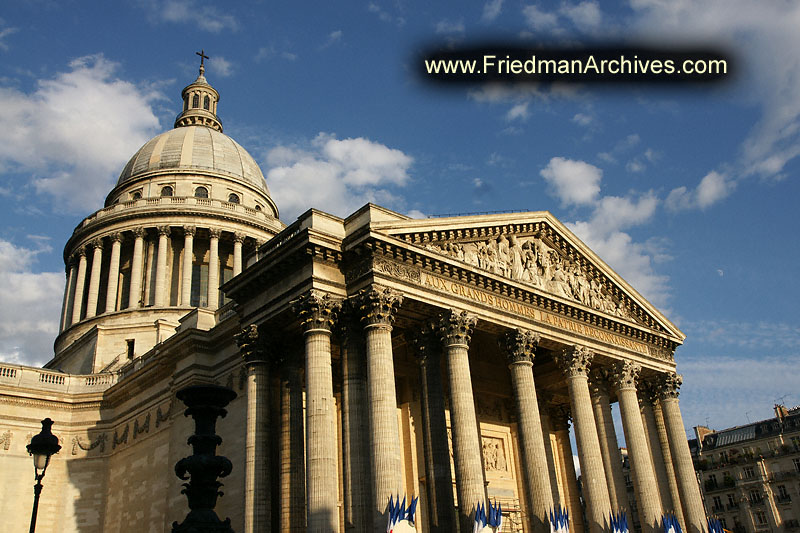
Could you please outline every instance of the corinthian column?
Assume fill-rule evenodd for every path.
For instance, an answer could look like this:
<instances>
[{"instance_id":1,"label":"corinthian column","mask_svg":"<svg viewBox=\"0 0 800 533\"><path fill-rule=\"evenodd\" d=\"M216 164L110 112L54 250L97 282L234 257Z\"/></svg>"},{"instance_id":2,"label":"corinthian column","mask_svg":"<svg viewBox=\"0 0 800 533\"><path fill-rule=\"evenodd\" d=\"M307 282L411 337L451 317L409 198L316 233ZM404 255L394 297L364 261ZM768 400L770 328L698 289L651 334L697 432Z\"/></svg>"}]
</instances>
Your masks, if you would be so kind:
<instances>
[{"instance_id":1,"label":"corinthian column","mask_svg":"<svg viewBox=\"0 0 800 533\"><path fill-rule=\"evenodd\" d=\"M109 267L106 296L105 309L106 313L114 312L116 309L118 286L120 257L122 234L118 232L110 235L112 246Z\"/></svg>"},{"instance_id":2,"label":"corinthian column","mask_svg":"<svg viewBox=\"0 0 800 533\"><path fill-rule=\"evenodd\" d=\"M606 479L588 385L588 373L594 354L584 347L574 346L565 350L555 359L566 375L571 403L572 418L575 426L575 434L582 475L583 494L586 501L588 528L592 533L603 533L611 509Z\"/></svg>"},{"instance_id":3,"label":"corinthian column","mask_svg":"<svg viewBox=\"0 0 800 533\"><path fill-rule=\"evenodd\" d=\"M99 238L92 241L90 245L93 249L93 255L87 301L86 318L90 318L95 316L97 312L100 280L102 264L102 254L103 244L102 239Z\"/></svg>"},{"instance_id":4,"label":"corinthian column","mask_svg":"<svg viewBox=\"0 0 800 533\"><path fill-rule=\"evenodd\" d=\"M556 445L554 454L559 466L558 470L562 480L561 486L562 492L560 499L564 507L568 509L570 520L570 531L574 533L584 533L585 527L583 520L583 510L581 505L574 462L569 433L570 408L566 405L558 405L550 409L549 417L553 428Z\"/></svg>"},{"instance_id":5,"label":"corinthian column","mask_svg":"<svg viewBox=\"0 0 800 533\"><path fill-rule=\"evenodd\" d=\"M60 331L65 330L70 324L71 309L69 307L71 292L74 280L76 275L77 267L74 254L69 257L67 264L68 270L62 308L61 324Z\"/></svg>"},{"instance_id":6,"label":"corinthian column","mask_svg":"<svg viewBox=\"0 0 800 533\"><path fill-rule=\"evenodd\" d=\"M280 369L280 406L281 426L280 449L280 531L284 533L301 533L306 531L305 476L303 406L303 394L301 369L302 357L297 350L293 350L282 359Z\"/></svg>"},{"instance_id":7,"label":"corinthian column","mask_svg":"<svg viewBox=\"0 0 800 533\"><path fill-rule=\"evenodd\" d=\"M628 497L622 467L622 461L612 415L607 384L607 371L603 369L597 369L591 372L589 384L594 414L597 424L598 437L601 449L612 511L628 510Z\"/></svg>"},{"instance_id":8,"label":"corinthian column","mask_svg":"<svg viewBox=\"0 0 800 533\"><path fill-rule=\"evenodd\" d=\"M425 463L425 472L428 506L428 515L430 530L437 533L450 533L457 530L455 520L449 445L445 413L444 392L441 373L441 354L442 346L436 324L427 322L412 339L420 369L420 394L422 417L422 427Z\"/></svg>"},{"instance_id":9,"label":"corinthian column","mask_svg":"<svg viewBox=\"0 0 800 533\"><path fill-rule=\"evenodd\" d=\"M619 401L621 416L631 467L631 475L638 503L639 516L642 529L644 533L653 533L659 529L659 523L663 512L648 445L643 426L636 389L636 384L641 366L631 361L624 361L617 364L613 378Z\"/></svg>"},{"instance_id":10,"label":"corinthian column","mask_svg":"<svg viewBox=\"0 0 800 533\"><path fill-rule=\"evenodd\" d=\"M236 232L234 235L234 250L233 271L233 275L236 276L242 272L242 249L243 243L246 237L244 233Z\"/></svg>"},{"instance_id":11,"label":"corinthian column","mask_svg":"<svg viewBox=\"0 0 800 533\"><path fill-rule=\"evenodd\" d=\"M181 306L191 306L191 301L192 271L193 267L193 240L196 230L196 226L184 226L184 239L183 262L182 280L181 289Z\"/></svg>"},{"instance_id":12,"label":"corinthian column","mask_svg":"<svg viewBox=\"0 0 800 533\"><path fill-rule=\"evenodd\" d=\"M74 252L78 255L78 267L77 278L74 292L71 324L74 324L80 321L84 291L87 264L85 247L82 246Z\"/></svg>"},{"instance_id":13,"label":"corinthian column","mask_svg":"<svg viewBox=\"0 0 800 533\"><path fill-rule=\"evenodd\" d=\"M312 291L295 301L293 307L300 320L304 333L306 368L306 480L307 502L306 511L308 532L339 532L338 499L338 477L336 411L333 394L330 339L332 326L341 306L326 295Z\"/></svg>"},{"instance_id":14,"label":"corinthian column","mask_svg":"<svg viewBox=\"0 0 800 533\"><path fill-rule=\"evenodd\" d=\"M159 234L158 245L156 271L155 281L156 285L155 290L155 306L160 307L168 305L167 294L167 253L168 239L170 235L170 226L158 226L158 233Z\"/></svg>"},{"instance_id":15,"label":"corinthian column","mask_svg":"<svg viewBox=\"0 0 800 533\"><path fill-rule=\"evenodd\" d=\"M659 493L661 497L661 506L664 511L674 511L675 507L672 499L666 465L659 436L658 424L655 417L654 408L655 400L652 389L649 384L640 382L639 391L639 399L644 427L658 485Z\"/></svg>"},{"instance_id":16,"label":"corinthian column","mask_svg":"<svg viewBox=\"0 0 800 533\"><path fill-rule=\"evenodd\" d=\"M660 401L657 401L657 389L652 389L653 411L658 439L663 456L668 490L672 504L671 508L665 505L665 510L672 510L679 521L682 531L687 531L681 501L672 455L670 449L669 442Z\"/></svg>"},{"instance_id":17,"label":"corinthian column","mask_svg":"<svg viewBox=\"0 0 800 533\"><path fill-rule=\"evenodd\" d=\"M359 308L365 328L367 376L367 394L369 409L371 464L371 474L373 494L373 511L374 527L384 527L387 522L386 508L391 496L400 494L402 490L402 456L397 415L394 368L391 337L392 325L397 308L402 301L402 297L389 289L372 289L364 289L359 295Z\"/></svg>"},{"instance_id":18,"label":"corinthian column","mask_svg":"<svg viewBox=\"0 0 800 533\"><path fill-rule=\"evenodd\" d=\"M221 230L217 228L209 228L209 235L210 239L209 244L209 258L207 296L207 304L209 308L213 310L217 309L219 301L219 239L221 234Z\"/></svg>"},{"instance_id":19,"label":"corinthian column","mask_svg":"<svg viewBox=\"0 0 800 533\"><path fill-rule=\"evenodd\" d=\"M659 384L659 395L676 476L685 520L687 533L702 533L706 526L706 519L699 488L695 473L681 414L678 401L679 389L682 383L682 376L673 373L663 375Z\"/></svg>"},{"instance_id":20,"label":"corinthian column","mask_svg":"<svg viewBox=\"0 0 800 533\"><path fill-rule=\"evenodd\" d=\"M142 273L143 265L143 253L144 237L146 233L145 228L139 227L133 230L134 238L134 244L131 268L131 273L128 302L128 308L136 308L141 307L143 302L141 285L143 277Z\"/></svg>"},{"instance_id":21,"label":"corinthian column","mask_svg":"<svg viewBox=\"0 0 800 533\"><path fill-rule=\"evenodd\" d=\"M461 533L467 533L473 529L472 511L478 505L484 503L486 498L482 460L482 445L475 409L468 352L472 331L478 319L464 311L451 310L440 317L440 332L446 356L450 391L450 412L458 505L458 518Z\"/></svg>"},{"instance_id":22,"label":"corinthian column","mask_svg":"<svg viewBox=\"0 0 800 533\"><path fill-rule=\"evenodd\" d=\"M520 437L520 448L527 499L528 516L533 531L545 533L550 531L549 512L553 507L553 503L544 440L532 367L539 336L529 331L517 330L506 335L501 342L501 346L504 350L508 359L518 418L518 429Z\"/></svg>"},{"instance_id":23,"label":"corinthian column","mask_svg":"<svg viewBox=\"0 0 800 533\"><path fill-rule=\"evenodd\" d=\"M246 533L256 533L269 530L271 523L270 501L269 452L269 438L271 431L269 420L269 367L257 326L251 325L244 328L237 336L237 340L247 373L247 426L245 448L245 521L244 529Z\"/></svg>"}]
</instances>

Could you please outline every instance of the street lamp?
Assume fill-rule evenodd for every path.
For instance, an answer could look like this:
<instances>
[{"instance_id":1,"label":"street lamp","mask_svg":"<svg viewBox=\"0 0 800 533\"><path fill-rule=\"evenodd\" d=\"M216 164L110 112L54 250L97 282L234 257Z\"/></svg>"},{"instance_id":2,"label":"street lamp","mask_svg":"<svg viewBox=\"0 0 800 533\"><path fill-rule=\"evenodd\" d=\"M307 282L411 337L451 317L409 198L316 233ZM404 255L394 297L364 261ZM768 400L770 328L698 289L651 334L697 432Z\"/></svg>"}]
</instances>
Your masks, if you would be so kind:
<instances>
[{"instance_id":1,"label":"street lamp","mask_svg":"<svg viewBox=\"0 0 800 533\"><path fill-rule=\"evenodd\" d=\"M47 418L41 421L42 427L42 431L33 437L27 447L29 454L33 456L36 483L34 486L34 500L29 533L34 533L37 515L39 498L42 490L42 481L51 456L59 451L61 447L58 443L58 438L51 433L51 429L53 422L51 419Z\"/></svg>"}]
</instances>

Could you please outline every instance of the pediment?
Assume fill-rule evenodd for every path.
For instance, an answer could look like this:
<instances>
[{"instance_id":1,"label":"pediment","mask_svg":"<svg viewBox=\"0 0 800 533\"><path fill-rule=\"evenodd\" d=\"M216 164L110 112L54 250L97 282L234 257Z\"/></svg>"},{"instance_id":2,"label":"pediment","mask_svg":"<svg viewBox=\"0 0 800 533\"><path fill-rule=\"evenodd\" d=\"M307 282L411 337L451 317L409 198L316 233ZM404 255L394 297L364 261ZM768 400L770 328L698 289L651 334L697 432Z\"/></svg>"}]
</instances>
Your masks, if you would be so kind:
<instances>
[{"instance_id":1,"label":"pediment","mask_svg":"<svg viewBox=\"0 0 800 533\"><path fill-rule=\"evenodd\" d=\"M414 220L409 219L373 222L370 229L374 233L381 233L422 249L429 254L441 257L489 275L499 277L551 298L617 321L630 322L668 335L680 343L686 336L565 226L548 212L526 212Z\"/></svg>"}]
</instances>

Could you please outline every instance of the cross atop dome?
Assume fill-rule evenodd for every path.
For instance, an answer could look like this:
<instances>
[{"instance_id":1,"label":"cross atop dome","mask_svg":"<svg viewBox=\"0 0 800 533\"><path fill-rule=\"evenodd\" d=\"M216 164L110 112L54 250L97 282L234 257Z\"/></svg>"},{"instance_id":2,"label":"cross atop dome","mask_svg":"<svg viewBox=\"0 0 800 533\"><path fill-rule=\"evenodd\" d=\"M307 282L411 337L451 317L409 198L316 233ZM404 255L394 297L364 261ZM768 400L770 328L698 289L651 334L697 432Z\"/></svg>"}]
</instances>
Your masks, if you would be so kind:
<instances>
[{"instance_id":1,"label":"cross atop dome","mask_svg":"<svg viewBox=\"0 0 800 533\"><path fill-rule=\"evenodd\" d=\"M205 71L204 62L208 57L202 48L200 52L195 52L201 59L198 78L182 90L183 109L176 119L174 127L203 126L222 132L222 125L217 115L217 104L219 100L219 94L207 81L204 76Z\"/></svg>"}]
</instances>

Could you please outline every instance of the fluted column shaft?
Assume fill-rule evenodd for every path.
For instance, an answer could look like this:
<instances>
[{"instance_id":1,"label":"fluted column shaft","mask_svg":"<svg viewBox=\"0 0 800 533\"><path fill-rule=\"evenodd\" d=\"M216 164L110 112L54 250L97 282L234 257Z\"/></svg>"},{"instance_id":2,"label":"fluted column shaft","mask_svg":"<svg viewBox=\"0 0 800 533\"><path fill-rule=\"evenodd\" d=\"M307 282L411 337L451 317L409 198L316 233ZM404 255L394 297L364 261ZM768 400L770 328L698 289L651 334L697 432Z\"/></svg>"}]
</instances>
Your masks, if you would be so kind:
<instances>
[{"instance_id":1,"label":"fluted column shaft","mask_svg":"<svg viewBox=\"0 0 800 533\"><path fill-rule=\"evenodd\" d=\"M441 372L441 346L437 325L428 322L413 340L420 367L420 399L422 415L422 426L428 508L428 519L430 531L437 533L450 533L456 530L452 484L452 474L450 466L450 455L445 414L444 391Z\"/></svg>"},{"instance_id":2,"label":"fluted column shaft","mask_svg":"<svg viewBox=\"0 0 800 533\"><path fill-rule=\"evenodd\" d=\"M258 328L253 324L242 330L237 339L247 373L247 403L245 449L245 518L244 533L257 533L268 530L271 526L269 459L269 442L271 431L269 417L269 366L259 336Z\"/></svg>"},{"instance_id":3,"label":"fluted column shaft","mask_svg":"<svg viewBox=\"0 0 800 533\"><path fill-rule=\"evenodd\" d=\"M209 245L209 265L208 269L207 304L210 309L217 309L219 301L219 238L221 233L220 229L212 228L209 231L210 238Z\"/></svg>"},{"instance_id":4,"label":"fluted column shaft","mask_svg":"<svg viewBox=\"0 0 800 533\"><path fill-rule=\"evenodd\" d=\"M594 354L584 348L576 346L564 351L559 360L560 366L564 369L567 379L571 405L572 416L575 428L575 435L581 467L583 493L587 509L587 529L593 533L604 533L611 508L607 484L588 385L588 371Z\"/></svg>"},{"instance_id":5,"label":"fluted column shaft","mask_svg":"<svg viewBox=\"0 0 800 533\"><path fill-rule=\"evenodd\" d=\"M658 488L640 412L636 386L640 370L640 366L628 360L617 365L613 379L619 401L622 422L631 468L631 475L638 503L639 519L644 533L653 533L658 531L663 510L661 504Z\"/></svg>"},{"instance_id":6,"label":"fluted column shaft","mask_svg":"<svg viewBox=\"0 0 800 533\"><path fill-rule=\"evenodd\" d=\"M674 373L664 376L660 388L660 401L664 418L671 453L679 490L681 503L686 524L686 533L702 533L706 528L706 519L699 488L678 403L678 391L682 381L681 377Z\"/></svg>"},{"instance_id":7,"label":"fluted column shaft","mask_svg":"<svg viewBox=\"0 0 800 533\"><path fill-rule=\"evenodd\" d=\"M131 267L128 302L128 308L136 308L141 307L143 302L142 293L143 265L143 261L144 257L143 253L145 230L142 228L137 228L134 232L134 243Z\"/></svg>"},{"instance_id":8,"label":"fluted column shaft","mask_svg":"<svg viewBox=\"0 0 800 533\"><path fill-rule=\"evenodd\" d=\"M657 481L657 485L661 501L661 508L665 512L674 510L674 506L669 488L669 484L665 462L658 433L657 423L655 419L652 397L649 390L639 390L640 404L640 410L642 414L642 419L654 470Z\"/></svg>"},{"instance_id":9,"label":"fluted column shaft","mask_svg":"<svg viewBox=\"0 0 800 533\"><path fill-rule=\"evenodd\" d=\"M78 267L77 278L74 292L71 324L74 324L80 321L84 291L87 264L85 248L82 247L75 252L78 254Z\"/></svg>"},{"instance_id":10,"label":"fluted column shaft","mask_svg":"<svg viewBox=\"0 0 800 533\"><path fill-rule=\"evenodd\" d=\"M191 306L191 301L192 273L193 267L193 239L197 229L193 226L184 226L184 233L183 268L181 282L181 306Z\"/></svg>"},{"instance_id":11,"label":"fluted column shaft","mask_svg":"<svg viewBox=\"0 0 800 533\"><path fill-rule=\"evenodd\" d=\"M103 244L101 239L97 239L90 244L93 248L93 255L87 299L86 318L94 317L97 313L97 309L101 274L102 262L102 256Z\"/></svg>"},{"instance_id":12,"label":"fluted column shaft","mask_svg":"<svg viewBox=\"0 0 800 533\"><path fill-rule=\"evenodd\" d=\"M656 427L657 434L663 456L664 464L666 472L668 490L673 507L665 507L665 510L673 511L679 522L682 531L686 531L686 525L681 503L680 495L671 452L662 410L660 403L653 402L653 411Z\"/></svg>"},{"instance_id":13,"label":"fluted column shaft","mask_svg":"<svg viewBox=\"0 0 800 533\"><path fill-rule=\"evenodd\" d=\"M242 271L242 248L245 237L244 233L238 233L238 232L234 234L234 249L233 272L233 276L239 275Z\"/></svg>"},{"instance_id":14,"label":"fluted column shaft","mask_svg":"<svg viewBox=\"0 0 800 533\"><path fill-rule=\"evenodd\" d=\"M307 525L308 531L326 533L339 531L338 496L338 466L336 412L332 383L331 350L331 328L340 305L326 296L311 291L295 303L294 307L304 328L306 395L306 457Z\"/></svg>"},{"instance_id":15,"label":"fluted column shaft","mask_svg":"<svg viewBox=\"0 0 800 533\"><path fill-rule=\"evenodd\" d=\"M167 226L162 226L158 228L159 234L157 256L155 283L155 306L160 307L168 305L167 296L167 266L168 240L170 233L170 228Z\"/></svg>"},{"instance_id":16,"label":"fluted column shaft","mask_svg":"<svg viewBox=\"0 0 800 533\"><path fill-rule=\"evenodd\" d=\"M472 386L468 352L472 331L478 319L466 313L453 310L441 317L441 329L443 346L446 355L450 393L450 416L453 444L453 457L455 466L456 488L458 503L458 519L461 533L468 533L473 527L472 511L480 504L484 504L486 498L482 457L482 445L476 413Z\"/></svg>"},{"instance_id":17,"label":"fluted column shaft","mask_svg":"<svg viewBox=\"0 0 800 533\"><path fill-rule=\"evenodd\" d=\"M626 486L622 468L622 461L612 415L605 373L602 371L592 372L590 380L590 392L594 414L597 424L598 437L601 449L612 511L628 510L628 499Z\"/></svg>"},{"instance_id":18,"label":"fluted column shaft","mask_svg":"<svg viewBox=\"0 0 800 533\"><path fill-rule=\"evenodd\" d=\"M72 289L76 274L77 274L77 266L73 257L70 257L68 267L68 273L66 277L66 284L64 293L64 297L62 305L62 311L60 329L61 332L72 324L70 324L71 310L69 305L72 294Z\"/></svg>"},{"instance_id":19,"label":"fluted column shaft","mask_svg":"<svg viewBox=\"0 0 800 533\"><path fill-rule=\"evenodd\" d=\"M563 406L555 409L556 413L551 415L556 443L556 448L555 452L558 457L559 467L562 478L562 485L563 495L562 500L564 507L568 508L570 520L570 532L575 533L584 533L586 529L583 519L583 512L577 482L577 477L569 433L568 408Z\"/></svg>"},{"instance_id":20,"label":"fluted column shaft","mask_svg":"<svg viewBox=\"0 0 800 533\"><path fill-rule=\"evenodd\" d=\"M547 464L553 502L553 506L566 506L560 495L558 478L559 480L559 475L556 468L556 462L554 456L555 452L553 448L553 438L554 438L551 421L551 417L544 401L540 398L539 409L545 448L545 453Z\"/></svg>"},{"instance_id":21,"label":"fluted column shaft","mask_svg":"<svg viewBox=\"0 0 800 533\"><path fill-rule=\"evenodd\" d=\"M367 383L367 372L363 330L355 322L354 317L349 317L341 327L343 340L342 347L342 416L343 457L345 522L345 530L362 531L370 530L373 523L372 513L372 484L365 481L371 478L370 455L370 440Z\"/></svg>"},{"instance_id":22,"label":"fluted column shaft","mask_svg":"<svg viewBox=\"0 0 800 533\"><path fill-rule=\"evenodd\" d=\"M553 499L551 491L545 447L537 396L532 368L535 351L539 338L530 332L518 330L507 335L502 343L508 359L514 396L516 404L523 474L526 490L528 515L533 531L545 533L550 531L548 513L553 507Z\"/></svg>"},{"instance_id":23,"label":"fluted column shaft","mask_svg":"<svg viewBox=\"0 0 800 533\"><path fill-rule=\"evenodd\" d=\"M281 494L280 531L284 533L301 533L306 531L305 494L305 478L303 400L302 379L299 364L290 354L281 367L280 403L281 421L280 462L280 480Z\"/></svg>"},{"instance_id":24,"label":"fluted column shaft","mask_svg":"<svg viewBox=\"0 0 800 533\"><path fill-rule=\"evenodd\" d=\"M387 506L391 496L400 494L402 490L402 455L397 417L397 407L391 334L395 311L402 301L402 297L387 289L373 289L363 290L359 295L359 307L365 327L366 344L367 392L370 429L371 472L374 505L372 513L374 528L384 527L387 522Z\"/></svg>"},{"instance_id":25,"label":"fluted column shaft","mask_svg":"<svg viewBox=\"0 0 800 533\"><path fill-rule=\"evenodd\" d=\"M122 237L120 233L115 233L110 236L112 245L109 267L106 296L105 309L106 314L116 310L119 275L121 244Z\"/></svg>"}]
</instances>

